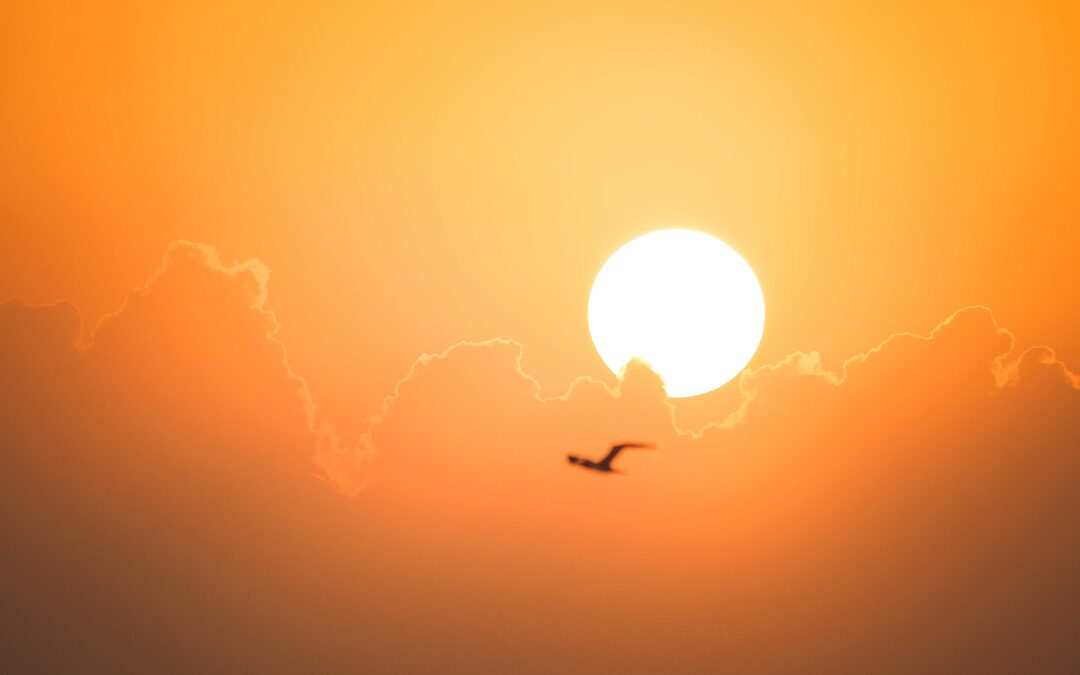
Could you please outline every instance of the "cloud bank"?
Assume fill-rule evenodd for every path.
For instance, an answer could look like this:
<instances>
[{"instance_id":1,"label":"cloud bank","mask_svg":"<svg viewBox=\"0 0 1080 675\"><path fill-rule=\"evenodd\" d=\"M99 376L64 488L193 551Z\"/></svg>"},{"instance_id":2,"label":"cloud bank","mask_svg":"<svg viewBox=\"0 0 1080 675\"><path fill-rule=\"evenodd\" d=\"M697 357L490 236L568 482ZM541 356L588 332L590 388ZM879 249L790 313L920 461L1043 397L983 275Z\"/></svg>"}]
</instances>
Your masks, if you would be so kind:
<instances>
[{"instance_id":1,"label":"cloud bank","mask_svg":"<svg viewBox=\"0 0 1080 675\"><path fill-rule=\"evenodd\" d=\"M1080 624L1080 380L1044 346L1021 350L985 307L963 308L925 335L896 334L830 372L816 353L799 353L740 377L741 405L702 429L680 429L657 376L633 363L618 387L581 377L561 396L546 396L521 366L522 345L504 339L464 344L418 359L354 443L338 437L287 360L267 298L268 269L256 260L226 266L209 246L182 241L170 247L162 267L80 346L80 317L73 305L0 304L0 423L4 615L3 652L17 671L86 672L659 672L958 672L1074 672L1080 663L1073 639ZM621 457L627 476L595 476L566 465L565 452L598 453L614 439L657 441L662 448Z\"/></svg>"}]
</instances>

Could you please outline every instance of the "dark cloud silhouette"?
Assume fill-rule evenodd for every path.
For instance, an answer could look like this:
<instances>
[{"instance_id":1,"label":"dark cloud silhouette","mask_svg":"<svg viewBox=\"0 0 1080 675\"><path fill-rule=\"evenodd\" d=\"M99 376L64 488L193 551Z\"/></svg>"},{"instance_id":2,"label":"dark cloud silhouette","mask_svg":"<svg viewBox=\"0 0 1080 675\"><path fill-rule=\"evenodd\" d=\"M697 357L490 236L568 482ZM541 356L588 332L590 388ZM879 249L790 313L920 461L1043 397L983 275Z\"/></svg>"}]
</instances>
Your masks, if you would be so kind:
<instances>
[{"instance_id":1,"label":"dark cloud silhouette","mask_svg":"<svg viewBox=\"0 0 1080 675\"><path fill-rule=\"evenodd\" d=\"M1080 664L1073 637L1080 626L1080 492L1080 380L1044 346L1020 351L986 308L961 309L927 335L896 335L830 373L816 354L799 354L741 377L742 405L701 430L679 429L658 377L633 363L618 388L582 377L561 396L546 395L521 367L522 346L507 340L465 343L416 361L355 444L338 438L289 364L267 304L267 269L256 261L225 266L209 246L181 242L170 248L162 268L79 346L80 318L73 305L0 304L0 469L4 659L13 672L718 672L1018 672L1074 672ZM629 475L608 478L566 468L565 452L595 452L618 439L658 441L660 449L619 458Z\"/></svg>"}]
</instances>

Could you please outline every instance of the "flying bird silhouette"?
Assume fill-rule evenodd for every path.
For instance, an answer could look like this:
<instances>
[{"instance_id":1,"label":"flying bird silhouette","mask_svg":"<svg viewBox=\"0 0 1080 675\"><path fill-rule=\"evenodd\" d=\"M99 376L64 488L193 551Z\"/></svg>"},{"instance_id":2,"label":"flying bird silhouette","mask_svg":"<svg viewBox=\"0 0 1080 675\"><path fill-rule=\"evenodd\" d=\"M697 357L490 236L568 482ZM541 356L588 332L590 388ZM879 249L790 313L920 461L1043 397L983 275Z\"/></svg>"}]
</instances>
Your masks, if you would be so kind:
<instances>
[{"instance_id":1,"label":"flying bird silhouette","mask_svg":"<svg viewBox=\"0 0 1080 675\"><path fill-rule=\"evenodd\" d=\"M599 461L595 461L579 457L571 454L567 456L568 462L583 467L581 468L609 473L622 473L612 468L611 464L621 451L627 448L655 449L656 445L647 443L623 443L612 446L608 454Z\"/></svg>"}]
</instances>

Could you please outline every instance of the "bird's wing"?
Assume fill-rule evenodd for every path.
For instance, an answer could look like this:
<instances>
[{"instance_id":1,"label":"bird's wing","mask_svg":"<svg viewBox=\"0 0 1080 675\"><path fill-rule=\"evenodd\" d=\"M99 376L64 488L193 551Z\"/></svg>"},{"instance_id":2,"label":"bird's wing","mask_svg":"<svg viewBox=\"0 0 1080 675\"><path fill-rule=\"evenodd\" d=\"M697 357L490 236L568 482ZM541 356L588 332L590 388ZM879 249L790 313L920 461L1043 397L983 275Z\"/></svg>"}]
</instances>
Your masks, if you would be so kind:
<instances>
[{"instance_id":1,"label":"bird's wing","mask_svg":"<svg viewBox=\"0 0 1080 675\"><path fill-rule=\"evenodd\" d=\"M655 444L639 443L623 443L612 446L609 453L598 463L605 466L610 466L610 464L621 451L626 448L642 448L655 449Z\"/></svg>"}]
</instances>

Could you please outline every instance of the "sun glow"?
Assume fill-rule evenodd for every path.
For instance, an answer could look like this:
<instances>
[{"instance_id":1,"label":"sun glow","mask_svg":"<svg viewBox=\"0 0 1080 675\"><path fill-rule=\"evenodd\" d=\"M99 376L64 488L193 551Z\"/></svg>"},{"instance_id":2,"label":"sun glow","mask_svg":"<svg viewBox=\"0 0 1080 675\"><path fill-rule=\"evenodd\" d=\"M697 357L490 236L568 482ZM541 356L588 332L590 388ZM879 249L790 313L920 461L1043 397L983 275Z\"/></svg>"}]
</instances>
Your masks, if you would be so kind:
<instances>
[{"instance_id":1,"label":"sun glow","mask_svg":"<svg viewBox=\"0 0 1080 675\"><path fill-rule=\"evenodd\" d=\"M747 366L762 338L766 310L762 290L751 267L734 249L711 235L687 229L660 230L638 237L617 250L602 267L594 282L589 299L588 317L591 336L604 363L618 374L632 358L641 358L662 377L670 397L689 397L712 391L733 379Z\"/></svg>"}]
</instances>

